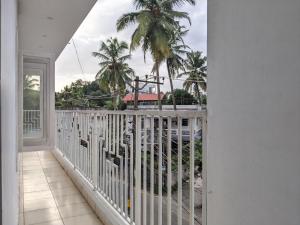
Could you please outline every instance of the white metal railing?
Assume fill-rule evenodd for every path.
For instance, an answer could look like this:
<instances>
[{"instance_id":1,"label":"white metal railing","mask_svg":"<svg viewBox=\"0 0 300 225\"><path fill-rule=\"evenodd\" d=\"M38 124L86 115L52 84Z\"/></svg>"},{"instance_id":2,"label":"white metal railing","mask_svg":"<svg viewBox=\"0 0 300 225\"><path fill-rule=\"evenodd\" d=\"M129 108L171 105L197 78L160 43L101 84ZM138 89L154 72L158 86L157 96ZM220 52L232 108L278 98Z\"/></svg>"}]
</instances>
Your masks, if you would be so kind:
<instances>
[{"instance_id":1,"label":"white metal railing","mask_svg":"<svg viewBox=\"0 0 300 225\"><path fill-rule=\"evenodd\" d=\"M40 110L23 110L23 131L24 137L28 137L35 136L40 133L41 129L41 115Z\"/></svg>"},{"instance_id":2,"label":"white metal railing","mask_svg":"<svg viewBox=\"0 0 300 225\"><path fill-rule=\"evenodd\" d=\"M202 225L202 205L206 196L201 196L203 186L202 181L205 174L201 169L201 155L205 155L205 121L206 123L205 112L186 111L70 111L57 111L57 131L56 146L83 176L94 186L96 191L101 195L126 219L129 224L146 225L171 225L175 224L182 225Z\"/></svg>"}]
</instances>

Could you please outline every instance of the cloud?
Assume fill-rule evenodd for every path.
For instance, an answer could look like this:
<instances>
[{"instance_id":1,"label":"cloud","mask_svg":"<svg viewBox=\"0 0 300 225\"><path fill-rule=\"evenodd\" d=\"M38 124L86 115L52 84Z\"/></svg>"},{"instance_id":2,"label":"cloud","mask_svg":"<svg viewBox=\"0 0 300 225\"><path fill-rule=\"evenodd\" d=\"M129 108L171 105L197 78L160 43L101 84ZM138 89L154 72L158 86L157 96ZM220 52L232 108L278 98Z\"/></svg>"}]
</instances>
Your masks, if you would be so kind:
<instances>
[{"instance_id":1,"label":"cloud","mask_svg":"<svg viewBox=\"0 0 300 225\"><path fill-rule=\"evenodd\" d=\"M99 49L100 42L111 37L116 37L120 40L130 42L131 35L134 29L134 25L121 32L116 32L116 21L123 14L134 10L131 0L99 0L85 19L73 37L74 42L77 48L79 58L83 68L83 75L79 64L74 47L71 41L65 48L59 57L56 62L56 91L60 91L65 86L78 79L89 80L93 80L99 68L98 62L96 58L92 56L92 52ZM191 18L192 22L189 32L185 38L185 42L194 50L199 50L206 53L207 31L207 19L206 12L207 4L206 0L198 0L196 6L186 5L179 10L188 12ZM136 71L136 75L142 77L146 74L150 74L153 64L151 57L148 53L146 63L144 61L144 56L142 51L139 49L132 53L132 58L129 62L129 65ZM162 88L163 91L169 91L169 86L167 78ZM167 76L165 65L162 65L161 70L161 76ZM175 87L180 88L182 87L182 81L175 81ZM187 21L184 25L188 26Z\"/></svg>"}]
</instances>

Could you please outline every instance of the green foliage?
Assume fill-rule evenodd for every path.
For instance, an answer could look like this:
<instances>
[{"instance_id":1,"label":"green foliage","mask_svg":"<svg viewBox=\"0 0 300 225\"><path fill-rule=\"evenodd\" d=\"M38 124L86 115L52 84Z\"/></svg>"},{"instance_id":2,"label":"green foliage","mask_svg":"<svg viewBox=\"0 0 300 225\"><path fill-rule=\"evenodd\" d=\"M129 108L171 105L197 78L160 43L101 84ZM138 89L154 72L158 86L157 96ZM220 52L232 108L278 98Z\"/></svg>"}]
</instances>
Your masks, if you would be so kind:
<instances>
[{"instance_id":1,"label":"green foliage","mask_svg":"<svg viewBox=\"0 0 300 225\"><path fill-rule=\"evenodd\" d=\"M190 93L183 89L175 89L173 93L174 94L165 95L165 98L163 100L164 104L170 105L173 104L173 96L175 96L175 99L176 105L189 105L196 104L197 102L193 95L190 94Z\"/></svg>"},{"instance_id":2,"label":"green foliage","mask_svg":"<svg viewBox=\"0 0 300 225\"><path fill-rule=\"evenodd\" d=\"M127 54L124 54L128 47L127 43L122 41L120 42L115 38L111 38L101 43L101 46L98 52L93 52L93 56L97 57L99 60L100 69L96 75L96 79L102 89L110 92L114 97L113 102L113 106L115 110L117 107L117 99L120 96L124 96L126 89L126 85L131 82L134 76L134 71L126 62L131 56Z\"/></svg>"},{"instance_id":3,"label":"green foliage","mask_svg":"<svg viewBox=\"0 0 300 225\"><path fill-rule=\"evenodd\" d=\"M23 84L23 106L24 110L39 110L40 108L40 99L39 80L36 78L35 77L37 76L27 75L24 77Z\"/></svg>"},{"instance_id":4,"label":"green foliage","mask_svg":"<svg viewBox=\"0 0 300 225\"><path fill-rule=\"evenodd\" d=\"M24 95L23 100L24 110L39 110L40 108L40 92L36 90L26 89L24 91L23 97Z\"/></svg>"},{"instance_id":5,"label":"green foliage","mask_svg":"<svg viewBox=\"0 0 300 225\"><path fill-rule=\"evenodd\" d=\"M183 85L185 89L191 93L194 93L197 98L199 103L202 103L201 97L201 93L206 91L207 86L206 82L207 76L207 68L206 64L207 60L207 57L203 56L201 52L197 51L193 51L189 53L187 53L187 59L185 65L185 69L183 73L179 74L179 78L181 76L187 76L186 80Z\"/></svg>"},{"instance_id":6,"label":"green foliage","mask_svg":"<svg viewBox=\"0 0 300 225\"><path fill-rule=\"evenodd\" d=\"M168 0L164 1L158 0L135 0L134 4L137 10L138 11L125 14L117 21L117 30L120 31L132 24L138 24L132 35L131 41L130 50L134 50L138 47L141 46L144 53L144 60L146 57L146 53L150 52L155 63L153 72L156 72L156 79L160 81L159 68L162 62L172 55L170 40L174 39L175 34L180 27L179 20L184 19L190 20L188 13L175 10L178 6L185 4L183 3L195 4L195 0ZM157 87L157 91L160 92L160 86L158 83ZM161 110L161 103L159 100L159 106Z\"/></svg>"},{"instance_id":7,"label":"green foliage","mask_svg":"<svg viewBox=\"0 0 300 225\"><path fill-rule=\"evenodd\" d=\"M202 140L195 140L194 147L194 156L195 162L194 160L195 169L196 167L195 173L201 173L202 171ZM182 149L182 165L184 170L189 170L190 166L190 144L188 143L189 144L185 144ZM177 172L178 170L178 155L173 154L172 157L172 170L173 172Z\"/></svg>"},{"instance_id":8,"label":"green foliage","mask_svg":"<svg viewBox=\"0 0 300 225\"><path fill-rule=\"evenodd\" d=\"M170 54L166 59L166 63L168 74L171 91L172 95L170 100L172 101L173 106L174 110L176 110L176 106L178 102L177 100L176 102L176 95L174 94L173 79L178 75L180 70L184 70L185 58L184 60L183 55L188 54L187 49L189 49L189 47L185 44L183 40L183 36L189 31L184 29L183 25L182 27L178 27L174 32L174 34L170 40L169 39Z\"/></svg>"},{"instance_id":9,"label":"green foliage","mask_svg":"<svg viewBox=\"0 0 300 225\"><path fill-rule=\"evenodd\" d=\"M203 105L207 105L207 95L202 95L201 100L201 104Z\"/></svg>"},{"instance_id":10,"label":"green foliage","mask_svg":"<svg viewBox=\"0 0 300 225\"><path fill-rule=\"evenodd\" d=\"M117 31L123 30L132 24L138 24L132 36L131 47L130 45L131 50L134 50L141 45L144 52L150 51L156 63L164 59L170 55L169 40L171 39L174 32L179 26L178 20L182 19L186 19L190 21L189 15L185 12L176 11L174 8L182 4L186 2L194 5L196 1L190 0L181 0L179 5L179 0L170 0L166 1L156 0L137 0L133 2L135 6L138 11L125 14L117 21Z\"/></svg>"},{"instance_id":11,"label":"green foliage","mask_svg":"<svg viewBox=\"0 0 300 225\"><path fill-rule=\"evenodd\" d=\"M194 162L197 169L198 170L194 172L201 172L202 170L202 140L196 140L194 144L195 144L195 150L194 154L195 160ZM183 166L187 169L191 168L190 167L190 153L189 148L190 150L190 144L187 144L183 146Z\"/></svg>"},{"instance_id":12,"label":"green foliage","mask_svg":"<svg viewBox=\"0 0 300 225\"><path fill-rule=\"evenodd\" d=\"M110 94L105 90L101 89L97 82L95 81L91 82L81 81L83 80L78 80L65 87L61 92L55 94L56 104L56 108L62 109L75 108L96 108L103 107L105 104L105 100L108 100L101 97ZM91 98L96 96L96 99Z\"/></svg>"},{"instance_id":13,"label":"green foliage","mask_svg":"<svg viewBox=\"0 0 300 225\"><path fill-rule=\"evenodd\" d=\"M107 100L109 101L105 101L104 108L108 110L114 110L115 108L115 106L112 100ZM116 108L119 110L124 110L128 107L127 106L124 102L120 100L120 102L119 100L116 104Z\"/></svg>"}]
</instances>

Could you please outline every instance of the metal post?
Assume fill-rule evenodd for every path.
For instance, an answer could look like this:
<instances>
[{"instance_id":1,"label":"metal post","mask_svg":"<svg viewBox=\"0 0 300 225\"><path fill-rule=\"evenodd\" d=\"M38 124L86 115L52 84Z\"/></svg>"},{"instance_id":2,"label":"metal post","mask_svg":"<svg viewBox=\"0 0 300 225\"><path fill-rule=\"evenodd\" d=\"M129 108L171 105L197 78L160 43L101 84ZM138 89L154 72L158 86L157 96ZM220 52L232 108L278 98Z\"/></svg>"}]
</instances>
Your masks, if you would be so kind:
<instances>
[{"instance_id":1,"label":"metal post","mask_svg":"<svg viewBox=\"0 0 300 225\"><path fill-rule=\"evenodd\" d=\"M138 110L138 103L139 87L139 76L136 76L135 80L133 81L135 81L134 94L134 110Z\"/></svg>"}]
</instances>

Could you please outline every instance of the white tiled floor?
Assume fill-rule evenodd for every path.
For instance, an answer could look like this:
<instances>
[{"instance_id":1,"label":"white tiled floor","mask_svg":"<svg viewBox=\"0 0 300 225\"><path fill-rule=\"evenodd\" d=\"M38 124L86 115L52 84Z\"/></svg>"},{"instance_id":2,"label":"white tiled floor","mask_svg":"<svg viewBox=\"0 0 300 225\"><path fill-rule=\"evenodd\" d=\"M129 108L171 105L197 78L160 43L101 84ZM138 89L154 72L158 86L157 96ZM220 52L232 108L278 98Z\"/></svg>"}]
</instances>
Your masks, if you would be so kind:
<instances>
[{"instance_id":1,"label":"white tiled floor","mask_svg":"<svg viewBox=\"0 0 300 225\"><path fill-rule=\"evenodd\" d=\"M20 199L21 206L20 213L20 225L102 225L86 201L74 185L63 169L49 151L43 151L39 152L22 153L21 157L23 168L20 178L20 187L21 192Z\"/></svg>"}]
</instances>

